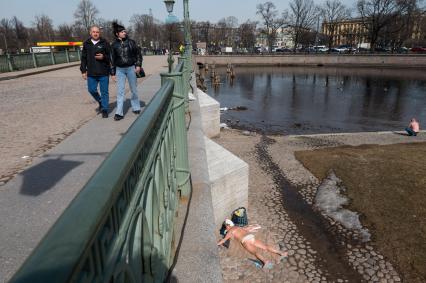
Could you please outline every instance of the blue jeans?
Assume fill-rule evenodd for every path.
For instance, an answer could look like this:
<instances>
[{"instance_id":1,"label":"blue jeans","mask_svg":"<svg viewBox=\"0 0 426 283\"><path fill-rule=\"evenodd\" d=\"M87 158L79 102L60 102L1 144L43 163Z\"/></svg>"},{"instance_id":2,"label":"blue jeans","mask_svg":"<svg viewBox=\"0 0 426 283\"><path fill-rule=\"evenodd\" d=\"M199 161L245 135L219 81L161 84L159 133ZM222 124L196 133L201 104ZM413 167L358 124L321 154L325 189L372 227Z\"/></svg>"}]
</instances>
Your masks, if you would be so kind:
<instances>
[{"instance_id":1,"label":"blue jeans","mask_svg":"<svg viewBox=\"0 0 426 283\"><path fill-rule=\"evenodd\" d=\"M135 66L128 67L116 67L117 85L117 105L116 114L122 116L123 116L123 107L125 96L125 89L126 77L128 81L131 93L131 105L133 111L140 111L141 107L140 108L140 103L137 92L137 79L135 71Z\"/></svg>"},{"instance_id":2,"label":"blue jeans","mask_svg":"<svg viewBox=\"0 0 426 283\"><path fill-rule=\"evenodd\" d=\"M405 129L409 136L417 136L417 133L410 128L407 128Z\"/></svg>"},{"instance_id":3,"label":"blue jeans","mask_svg":"<svg viewBox=\"0 0 426 283\"><path fill-rule=\"evenodd\" d=\"M100 103L101 108L100 110L104 112L108 112L109 106L109 94L108 90L109 82L109 76L88 76L87 79L88 91L97 102ZM100 86L100 91L101 95L100 96L97 89L98 87L98 83Z\"/></svg>"}]
</instances>

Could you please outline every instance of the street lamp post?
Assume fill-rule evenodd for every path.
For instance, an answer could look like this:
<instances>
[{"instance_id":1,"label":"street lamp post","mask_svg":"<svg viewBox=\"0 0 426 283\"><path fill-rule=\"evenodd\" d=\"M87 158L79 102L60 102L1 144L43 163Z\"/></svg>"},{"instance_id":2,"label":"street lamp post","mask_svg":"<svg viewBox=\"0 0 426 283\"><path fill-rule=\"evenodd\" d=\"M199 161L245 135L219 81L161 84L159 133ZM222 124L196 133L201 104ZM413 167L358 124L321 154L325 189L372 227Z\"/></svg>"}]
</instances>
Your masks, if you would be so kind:
<instances>
[{"instance_id":1,"label":"street lamp post","mask_svg":"<svg viewBox=\"0 0 426 283\"><path fill-rule=\"evenodd\" d=\"M185 46L186 60L191 60L192 49L191 36L190 28L189 7L189 0L183 0L184 18L184 34ZM169 11L169 16L171 15L175 1L173 0L164 0L168 13Z\"/></svg>"},{"instance_id":2,"label":"street lamp post","mask_svg":"<svg viewBox=\"0 0 426 283\"><path fill-rule=\"evenodd\" d=\"M174 22L175 18L172 14L175 1L173 0L164 0L164 2L166 6L167 12L169 13L168 17L166 21L166 24L169 25L169 46L168 65L168 70L170 74L171 72L174 61L172 51L172 44L171 39L172 25Z\"/></svg>"},{"instance_id":3,"label":"street lamp post","mask_svg":"<svg viewBox=\"0 0 426 283\"><path fill-rule=\"evenodd\" d=\"M185 50L187 54L188 58L186 59L190 60L192 52L191 34L190 29L189 7L189 0L183 0L184 8L184 26L185 46Z\"/></svg>"}]
</instances>

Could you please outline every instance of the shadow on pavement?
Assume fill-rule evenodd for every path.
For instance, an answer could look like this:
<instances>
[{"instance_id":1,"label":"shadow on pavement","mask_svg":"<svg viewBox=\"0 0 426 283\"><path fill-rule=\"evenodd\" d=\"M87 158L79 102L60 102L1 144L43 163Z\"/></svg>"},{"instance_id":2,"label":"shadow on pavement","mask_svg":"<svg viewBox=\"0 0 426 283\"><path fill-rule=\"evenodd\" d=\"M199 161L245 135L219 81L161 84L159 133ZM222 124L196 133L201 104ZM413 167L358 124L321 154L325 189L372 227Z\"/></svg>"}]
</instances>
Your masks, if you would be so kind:
<instances>
[{"instance_id":1,"label":"shadow on pavement","mask_svg":"<svg viewBox=\"0 0 426 283\"><path fill-rule=\"evenodd\" d=\"M83 163L84 162L56 159L49 159L38 164L26 170L21 174L24 178L20 193L26 195L37 196L41 194L50 189L57 183L69 172Z\"/></svg>"},{"instance_id":2,"label":"shadow on pavement","mask_svg":"<svg viewBox=\"0 0 426 283\"><path fill-rule=\"evenodd\" d=\"M126 115L129 110L130 108L131 110L131 106L130 99L126 99L123 106L123 114ZM144 101L140 101L140 107L143 108L147 105L146 104Z\"/></svg>"},{"instance_id":3,"label":"shadow on pavement","mask_svg":"<svg viewBox=\"0 0 426 283\"><path fill-rule=\"evenodd\" d=\"M95 153L83 153L61 154L48 154L43 157L56 157L56 159L49 159L29 168L20 174L23 176L23 182L20 193L24 195L37 196L52 188L54 186L66 175L75 168L81 165L84 161L63 160L62 158L66 156L107 156L109 152L99 152Z\"/></svg>"}]
</instances>

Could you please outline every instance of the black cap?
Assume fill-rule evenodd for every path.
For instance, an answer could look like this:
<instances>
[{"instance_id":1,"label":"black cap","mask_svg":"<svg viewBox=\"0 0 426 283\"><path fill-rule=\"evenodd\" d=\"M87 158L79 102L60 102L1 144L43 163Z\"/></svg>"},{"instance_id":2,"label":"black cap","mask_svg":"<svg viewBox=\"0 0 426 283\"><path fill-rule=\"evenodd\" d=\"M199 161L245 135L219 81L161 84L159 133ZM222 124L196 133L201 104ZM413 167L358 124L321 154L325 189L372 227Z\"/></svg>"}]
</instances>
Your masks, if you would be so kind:
<instances>
[{"instance_id":1,"label":"black cap","mask_svg":"<svg viewBox=\"0 0 426 283\"><path fill-rule=\"evenodd\" d=\"M113 30L114 34L115 35L120 32L126 29L125 28L125 27L121 25L116 22L113 22L112 25Z\"/></svg>"}]
</instances>

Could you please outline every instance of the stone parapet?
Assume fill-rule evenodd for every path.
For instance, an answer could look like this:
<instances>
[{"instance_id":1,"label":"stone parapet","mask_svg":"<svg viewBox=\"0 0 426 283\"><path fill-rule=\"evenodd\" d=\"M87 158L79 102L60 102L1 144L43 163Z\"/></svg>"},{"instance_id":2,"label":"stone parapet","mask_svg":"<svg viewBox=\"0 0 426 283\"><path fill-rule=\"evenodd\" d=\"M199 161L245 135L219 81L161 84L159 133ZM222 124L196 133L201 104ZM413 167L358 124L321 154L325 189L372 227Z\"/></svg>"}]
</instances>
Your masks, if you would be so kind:
<instances>
[{"instance_id":1,"label":"stone parapet","mask_svg":"<svg viewBox=\"0 0 426 283\"><path fill-rule=\"evenodd\" d=\"M217 56L196 56L195 60L197 63L221 65L233 64L234 65L271 65L294 66L319 66L317 65L328 66L357 67L364 67L368 66L375 67L393 67L416 68L421 68L426 67L426 55L394 55L372 54L358 54L354 55L346 54L323 54L307 55L291 54L289 55L245 55L225 56L221 55Z\"/></svg>"},{"instance_id":2,"label":"stone parapet","mask_svg":"<svg viewBox=\"0 0 426 283\"><path fill-rule=\"evenodd\" d=\"M220 135L220 104L216 100L212 98L207 94L200 90L198 92L198 96L201 113L202 128L205 135L210 138L217 137Z\"/></svg>"}]
</instances>

